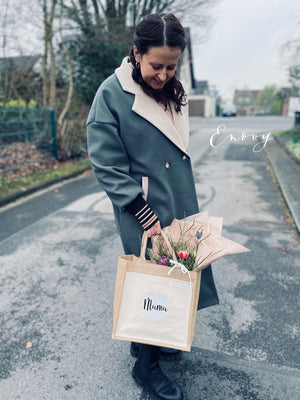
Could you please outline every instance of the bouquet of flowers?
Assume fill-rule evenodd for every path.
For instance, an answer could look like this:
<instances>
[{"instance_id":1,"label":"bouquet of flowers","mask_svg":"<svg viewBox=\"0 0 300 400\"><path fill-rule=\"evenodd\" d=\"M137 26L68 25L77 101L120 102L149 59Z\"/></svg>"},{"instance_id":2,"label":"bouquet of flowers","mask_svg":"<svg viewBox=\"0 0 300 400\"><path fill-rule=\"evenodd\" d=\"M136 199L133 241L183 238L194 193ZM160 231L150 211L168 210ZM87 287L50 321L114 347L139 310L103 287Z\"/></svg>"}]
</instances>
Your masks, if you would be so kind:
<instances>
[{"instance_id":1,"label":"bouquet of flowers","mask_svg":"<svg viewBox=\"0 0 300 400\"><path fill-rule=\"evenodd\" d=\"M170 226L163 228L164 235L152 236L152 249L148 249L148 254L152 262L158 264L172 267L174 264L179 263L185 267L188 271L199 271L203 269L212 262L225 255L246 252L250 250L233 241L222 236L222 226L223 218L209 216L208 212L204 212L186 218L182 220L174 219ZM176 255L176 259L174 261L174 255ZM169 242L167 245L166 240Z\"/></svg>"}]
</instances>

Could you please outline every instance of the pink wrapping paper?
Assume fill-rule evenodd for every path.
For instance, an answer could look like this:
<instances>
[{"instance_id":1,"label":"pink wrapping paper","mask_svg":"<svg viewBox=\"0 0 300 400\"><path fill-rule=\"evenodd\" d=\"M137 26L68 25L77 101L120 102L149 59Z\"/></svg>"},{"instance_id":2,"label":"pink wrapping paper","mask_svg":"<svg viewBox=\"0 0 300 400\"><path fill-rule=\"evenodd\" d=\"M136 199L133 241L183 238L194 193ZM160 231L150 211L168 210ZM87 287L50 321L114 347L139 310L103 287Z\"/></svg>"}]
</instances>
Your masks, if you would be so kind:
<instances>
[{"instance_id":1,"label":"pink wrapping paper","mask_svg":"<svg viewBox=\"0 0 300 400\"><path fill-rule=\"evenodd\" d=\"M193 271L198 271L202 270L214 261L226 255L241 253L250 251L249 249L240 244L222 236L222 230L223 218L217 217L209 216L208 212L203 212L188 217L182 220L174 219L168 227L163 228L163 230L173 242L177 242L179 239L183 231L184 233L184 240L189 241L190 247L195 247L198 241L200 242L197 253L196 260L197 267ZM158 236L152 236L152 250L153 254L158 254L157 245ZM201 233L201 237L199 240L199 231Z\"/></svg>"}]
</instances>

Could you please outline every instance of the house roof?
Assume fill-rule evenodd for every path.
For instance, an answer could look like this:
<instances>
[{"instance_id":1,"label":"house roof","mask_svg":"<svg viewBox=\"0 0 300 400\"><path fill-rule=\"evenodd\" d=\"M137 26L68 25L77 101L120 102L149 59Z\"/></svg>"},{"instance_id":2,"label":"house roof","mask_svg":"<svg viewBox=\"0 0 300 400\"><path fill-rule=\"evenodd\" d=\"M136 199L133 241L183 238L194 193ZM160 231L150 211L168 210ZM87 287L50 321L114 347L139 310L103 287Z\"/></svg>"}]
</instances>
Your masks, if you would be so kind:
<instances>
[{"instance_id":1,"label":"house roof","mask_svg":"<svg viewBox=\"0 0 300 400\"><path fill-rule=\"evenodd\" d=\"M17 71L22 71L26 70L28 71L32 70L37 62L41 56L39 55L33 55L31 56L22 56L12 57L0 58L0 73L4 72L7 68L12 69L12 68Z\"/></svg>"}]
</instances>

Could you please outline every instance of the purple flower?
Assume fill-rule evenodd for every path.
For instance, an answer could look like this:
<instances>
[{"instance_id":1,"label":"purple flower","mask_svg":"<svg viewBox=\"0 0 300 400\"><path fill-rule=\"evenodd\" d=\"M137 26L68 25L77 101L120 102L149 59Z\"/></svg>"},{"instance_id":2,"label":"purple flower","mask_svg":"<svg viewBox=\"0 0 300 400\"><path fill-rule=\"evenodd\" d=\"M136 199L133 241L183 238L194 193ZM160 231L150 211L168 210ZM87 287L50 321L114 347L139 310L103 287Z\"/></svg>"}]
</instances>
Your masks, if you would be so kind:
<instances>
[{"instance_id":1,"label":"purple flower","mask_svg":"<svg viewBox=\"0 0 300 400\"><path fill-rule=\"evenodd\" d=\"M160 265L162 265L169 266L170 262L169 264L169 257L166 255L162 255L159 260L158 263Z\"/></svg>"}]
</instances>

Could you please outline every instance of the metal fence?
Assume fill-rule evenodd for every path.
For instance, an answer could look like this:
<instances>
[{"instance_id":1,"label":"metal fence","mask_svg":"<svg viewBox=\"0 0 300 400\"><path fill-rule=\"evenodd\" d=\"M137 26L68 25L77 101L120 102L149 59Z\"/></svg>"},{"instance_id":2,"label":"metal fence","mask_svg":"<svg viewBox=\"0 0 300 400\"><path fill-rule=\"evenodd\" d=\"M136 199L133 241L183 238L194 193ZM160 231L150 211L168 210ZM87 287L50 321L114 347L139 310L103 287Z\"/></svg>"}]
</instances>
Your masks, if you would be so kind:
<instances>
[{"instance_id":1,"label":"metal fence","mask_svg":"<svg viewBox=\"0 0 300 400\"><path fill-rule=\"evenodd\" d=\"M12 178L16 175L23 176L45 169L57 158L57 147L56 132L55 115L53 110L41 109L3 108L0 107L0 171L2 180Z\"/></svg>"}]
</instances>

